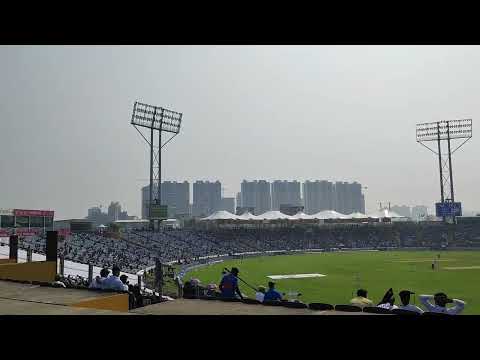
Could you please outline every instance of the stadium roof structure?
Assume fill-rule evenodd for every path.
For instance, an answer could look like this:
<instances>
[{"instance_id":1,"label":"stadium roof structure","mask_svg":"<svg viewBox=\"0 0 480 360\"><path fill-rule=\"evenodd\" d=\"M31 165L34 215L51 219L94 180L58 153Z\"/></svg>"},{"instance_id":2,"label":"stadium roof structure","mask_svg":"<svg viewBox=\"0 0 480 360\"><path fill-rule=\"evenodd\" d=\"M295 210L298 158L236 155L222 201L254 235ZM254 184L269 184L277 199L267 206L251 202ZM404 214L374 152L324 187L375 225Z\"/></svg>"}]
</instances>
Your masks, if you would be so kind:
<instances>
[{"instance_id":1,"label":"stadium roof structure","mask_svg":"<svg viewBox=\"0 0 480 360\"><path fill-rule=\"evenodd\" d=\"M314 216L306 214L305 213L301 211L291 217L294 219L301 220L310 220L317 219Z\"/></svg>"},{"instance_id":2,"label":"stadium roof structure","mask_svg":"<svg viewBox=\"0 0 480 360\"><path fill-rule=\"evenodd\" d=\"M261 220L258 216L254 215L247 211L248 212L243 213L242 215L238 216L238 219L243 220Z\"/></svg>"},{"instance_id":3,"label":"stadium roof structure","mask_svg":"<svg viewBox=\"0 0 480 360\"><path fill-rule=\"evenodd\" d=\"M313 215L314 218L319 219L348 219L349 217L336 211L332 210L323 210L325 211L320 211L320 212Z\"/></svg>"},{"instance_id":4,"label":"stadium roof structure","mask_svg":"<svg viewBox=\"0 0 480 360\"><path fill-rule=\"evenodd\" d=\"M273 211L268 211L260 215L258 215L258 219L269 220L277 220L281 219L290 220L295 220L295 218L291 216L285 214L277 210Z\"/></svg>"},{"instance_id":5,"label":"stadium roof structure","mask_svg":"<svg viewBox=\"0 0 480 360\"><path fill-rule=\"evenodd\" d=\"M346 216L349 218L356 219L367 219L369 216L360 212L355 212L353 213L352 213Z\"/></svg>"},{"instance_id":6,"label":"stadium roof structure","mask_svg":"<svg viewBox=\"0 0 480 360\"><path fill-rule=\"evenodd\" d=\"M201 220L237 220L241 219L236 215L224 210L219 210L221 211L217 211L210 215L204 218L200 219Z\"/></svg>"}]
</instances>

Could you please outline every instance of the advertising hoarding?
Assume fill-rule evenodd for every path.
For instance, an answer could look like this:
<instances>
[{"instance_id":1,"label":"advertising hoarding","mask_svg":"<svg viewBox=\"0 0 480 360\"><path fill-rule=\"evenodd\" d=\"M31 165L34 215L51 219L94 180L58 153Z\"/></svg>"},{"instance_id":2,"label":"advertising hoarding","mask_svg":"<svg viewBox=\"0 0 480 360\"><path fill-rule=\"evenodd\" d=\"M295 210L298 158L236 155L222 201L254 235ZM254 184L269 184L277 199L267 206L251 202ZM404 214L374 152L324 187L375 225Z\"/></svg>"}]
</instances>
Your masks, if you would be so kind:
<instances>
[{"instance_id":1,"label":"advertising hoarding","mask_svg":"<svg viewBox=\"0 0 480 360\"><path fill-rule=\"evenodd\" d=\"M442 202L444 203L438 202L440 203L436 203L436 216L439 217L445 217L462 216L462 212L461 203L459 202Z\"/></svg>"}]
</instances>

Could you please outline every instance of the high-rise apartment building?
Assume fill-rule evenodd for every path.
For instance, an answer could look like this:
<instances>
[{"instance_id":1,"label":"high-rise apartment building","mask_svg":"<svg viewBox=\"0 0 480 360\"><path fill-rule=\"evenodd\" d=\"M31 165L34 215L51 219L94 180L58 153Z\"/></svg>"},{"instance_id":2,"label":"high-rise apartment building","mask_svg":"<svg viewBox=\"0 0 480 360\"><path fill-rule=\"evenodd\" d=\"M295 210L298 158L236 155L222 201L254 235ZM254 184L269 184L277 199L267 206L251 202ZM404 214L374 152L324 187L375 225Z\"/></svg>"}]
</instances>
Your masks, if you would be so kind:
<instances>
[{"instance_id":1,"label":"high-rise apartment building","mask_svg":"<svg viewBox=\"0 0 480 360\"><path fill-rule=\"evenodd\" d=\"M189 184L187 181L181 182L175 182L167 181L162 183L161 188L161 203L168 206L168 213L169 217L174 217L177 215L189 215L189 207L190 193Z\"/></svg>"},{"instance_id":2,"label":"high-rise apartment building","mask_svg":"<svg viewBox=\"0 0 480 360\"><path fill-rule=\"evenodd\" d=\"M222 196L221 201L221 202L219 210L222 210L227 211L233 214L235 214L235 198L231 197L223 198Z\"/></svg>"},{"instance_id":3,"label":"high-rise apartment building","mask_svg":"<svg viewBox=\"0 0 480 360\"><path fill-rule=\"evenodd\" d=\"M121 212L121 204L120 206L119 202L111 202L111 203L108 208L108 217L112 220L110 221L115 221L119 220Z\"/></svg>"},{"instance_id":4,"label":"high-rise apartment building","mask_svg":"<svg viewBox=\"0 0 480 360\"><path fill-rule=\"evenodd\" d=\"M334 209L334 186L331 182L327 181L321 181L317 180L313 182L311 181L306 181L303 185L303 200L305 208L305 213L312 215L324 210L330 210Z\"/></svg>"},{"instance_id":5,"label":"high-rise apartment building","mask_svg":"<svg viewBox=\"0 0 480 360\"><path fill-rule=\"evenodd\" d=\"M236 196L236 206L238 207L242 207L241 196L241 192L238 192Z\"/></svg>"},{"instance_id":6,"label":"high-rise apartment building","mask_svg":"<svg viewBox=\"0 0 480 360\"><path fill-rule=\"evenodd\" d=\"M362 193L362 185L356 182L354 182L347 185L348 188L349 200L346 205L348 205L346 214L350 214L354 212L358 212L365 213L365 204L364 197Z\"/></svg>"},{"instance_id":7,"label":"high-rise apartment building","mask_svg":"<svg viewBox=\"0 0 480 360\"><path fill-rule=\"evenodd\" d=\"M113 221L109 216L107 213L102 212L101 208L99 207L93 207L88 209L88 212L87 219L91 221L94 226L96 227L103 224L103 225L107 225L109 223Z\"/></svg>"},{"instance_id":8,"label":"high-rise apartment building","mask_svg":"<svg viewBox=\"0 0 480 360\"><path fill-rule=\"evenodd\" d=\"M241 183L240 204L242 205L236 205L243 207L250 207L255 209L255 214L261 214L267 211L271 210L271 194L270 183L264 180L247 181L245 180Z\"/></svg>"},{"instance_id":9,"label":"high-rise apartment building","mask_svg":"<svg viewBox=\"0 0 480 360\"><path fill-rule=\"evenodd\" d=\"M348 209L347 198L349 196L347 187L349 183L345 182L336 182L335 185L334 207L334 210L343 214L347 214L348 212L347 207Z\"/></svg>"},{"instance_id":10,"label":"high-rise apartment building","mask_svg":"<svg viewBox=\"0 0 480 360\"><path fill-rule=\"evenodd\" d=\"M356 182L352 183L344 182L336 182L334 189L334 210L344 214L350 214L354 212L365 212L365 201L364 196L362 193L362 189L361 184Z\"/></svg>"},{"instance_id":11,"label":"high-rise apartment building","mask_svg":"<svg viewBox=\"0 0 480 360\"><path fill-rule=\"evenodd\" d=\"M203 217L208 216L214 212L220 209L221 201L221 184L219 181L213 182L205 181L196 181L193 185L193 204L192 208L193 216L199 217Z\"/></svg>"},{"instance_id":12,"label":"high-rise apartment building","mask_svg":"<svg viewBox=\"0 0 480 360\"><path fill-rule=\"evenodd\" d=\"M181 182L175 182L167 181L161 183L161 201L162 205L167 205L168 209L168 217L174 217L178 215L188 215L190 212L189 208L190 192L190 186L187 181ZM142 218L148 218L149 214L148 208L149 196L149 184L141 189L142 197ZM154 191L157 191L157 186L153 186Z\"/></svg>"},{"instance_id":13,"label":"high-rise apartment building","mask_svg":"<svg viewBox=\"0 0 480 360\"><path fill-rule=\"evenodd\" d=\"M93 207L88 209L88 214L87 218L93 218L97 216L101 215L102 212L100 207Z\"/></svg>"},{"instance_id":14,"label":"high-rise apartment building","mask_svg":"<svg viewBox=\"0 0 480 360\"><path fill-rule=\"evenodd\" d=\"M272 183L272 210L280 210L280 205L300 206L302 205L300 189L301 189L299 181L283 181L277 180Z\"/></svg>"}]
</instances>

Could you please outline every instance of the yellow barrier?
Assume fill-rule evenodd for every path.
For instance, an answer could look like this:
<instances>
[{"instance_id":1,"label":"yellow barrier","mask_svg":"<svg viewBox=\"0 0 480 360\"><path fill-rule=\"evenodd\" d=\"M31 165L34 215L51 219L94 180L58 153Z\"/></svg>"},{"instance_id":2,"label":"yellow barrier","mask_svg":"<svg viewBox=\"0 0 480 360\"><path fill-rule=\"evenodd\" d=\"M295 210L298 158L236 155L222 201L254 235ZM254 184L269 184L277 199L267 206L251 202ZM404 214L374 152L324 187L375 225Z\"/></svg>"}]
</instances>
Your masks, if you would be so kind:
<instances>
[{"instance_id":1,"label":"yellow barrier","mask_svg":"<svg viewBox=\"0 0 480 360\"><path fill-rule=\"evenodd\" d=\"M90 308L107 310L125 312L129 311L129 294L114 294L116 295L105 296L84 300L80 302L71 305L69 306L77 307Z\"/></svg>"},{"instance_id":2,"label":"yellow barrier","mask_svg":"<svg viewBox=\"0 0 480 360\"><path fill-rule=\"evenodd\" d=\"M38 262L14 263L0 263L0 279L5 280L28 281L51 282L55 281L55 277L57 272L57 265L55 261L42 261Z\"/></svg>"}]
</instances>

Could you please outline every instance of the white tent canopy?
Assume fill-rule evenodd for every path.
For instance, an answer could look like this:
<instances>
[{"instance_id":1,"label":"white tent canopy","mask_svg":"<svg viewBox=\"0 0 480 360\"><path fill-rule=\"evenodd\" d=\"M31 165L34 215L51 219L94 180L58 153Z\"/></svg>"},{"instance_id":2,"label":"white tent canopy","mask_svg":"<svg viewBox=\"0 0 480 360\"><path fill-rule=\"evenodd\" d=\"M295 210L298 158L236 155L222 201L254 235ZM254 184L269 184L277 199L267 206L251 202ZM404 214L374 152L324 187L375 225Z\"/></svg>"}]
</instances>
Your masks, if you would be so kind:
<instances>
[{"instance_id":1,"label":"white tent canopy","mask_svg":"<svg viewBox=\"0 0 480 360\"><path fill-rule=\"evenodd\" d=\"M305 220L310 220L315 219L315 217L311 215L306 214L303 212L299 212L291 217L294 219Z\"/></svg>"},{"instance_id":2,"label":"white tent canopy","mask_svg":"<svg viewBox=\"0 0 480 360\"><path fill-rule=\"evenodd\" d=\"M313 215L309 215L301 211L292 216L283 213L277 210L273 211L268 211L260 215L254 215L248 211L239 216L223 210L214 212L214 213L207 217L200 219L201 220L208 220L212 221L217 220L241 220L245 221L258 220L312 220L317 219L321 220L332 219L364 219L373 218L377 219L382 218L391 218L399 220L409 220L407 218L387 209L383 209L368 215L364 214L360 212L356 212L346 215L333 210L325 210Z\"/></svg>"},{"instance_id":3,"label":"white tent canopy","mask_svg":"<svg viewBox=\"0 0 480 360\"><path fill-rule=\"evenodd\" d=\"M319 219L346 219L349 217L345 215L340 213L333 210L325 210L313 215L314 218Z\"/></svg>"},{"instance_id":4,"label":"white tent canopy","mask_svg":"<svg viewBox=\"0 0 480 360\"><path fill-rule=\"evenodd\" d=\"M221 210L222 211L217 211L210 215L210 216L200 219L203 220L236 220L240 217L227 211Z\"/></svg>"},{"instance_id":5,"label":"white tent canopy","mask_svg":"<svg viewBox=\"0 0 480 360\"><path fill-rule=\"evenodd\" d=\"M356 219L367 219L368 217L367 215L360 212L356 212L352 213L346 216L349 218Z\"/></svg>"},{"instance_id":6,"label":"white tent canopy","mask_svg":"<svg viewBox=\"0 0 480 360\"><path fill-rule=\"evenodd\" d=\"M275 220L282 219L292 220L296 219L279 211L268 211L258 216L259 219L268 220Z\"/></svg>"},{"instance_id":7,"label":"white tent canopy","mask_svg":"<svg viewBox=\"0 0 480 360\"><path fill-rule=\"evenodd\" d=\"M248 212L246 212L239 216L236 217L241 220L260 220L260 218L259 217L254 215L247 211Z\"/></svg>"}]
</instances>

